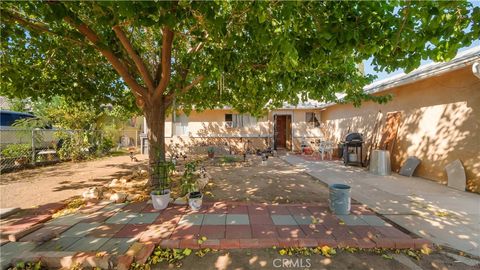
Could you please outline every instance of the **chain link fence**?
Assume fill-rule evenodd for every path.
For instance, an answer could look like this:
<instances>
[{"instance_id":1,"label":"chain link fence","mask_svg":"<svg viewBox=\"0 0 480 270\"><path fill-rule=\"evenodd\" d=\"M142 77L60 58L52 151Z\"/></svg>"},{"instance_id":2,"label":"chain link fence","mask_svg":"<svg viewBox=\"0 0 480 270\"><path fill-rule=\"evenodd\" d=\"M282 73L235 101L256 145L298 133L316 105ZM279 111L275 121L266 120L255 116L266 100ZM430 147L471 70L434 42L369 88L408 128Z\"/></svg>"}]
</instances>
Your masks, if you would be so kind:
<instances>
[{"instance_id":1,"label":"chain link fence","mask_svg":"<svg viewBox=\"0 0 480 270\"><path fill-rule=\"evenodd\" d=\"M57 162L67 160L82 160L94 156L102 155L109 152L115 145L110 138L104 136L103 132L98 130L78 130L44 129L10 129L6 130L0 130L0 171L3 172L20 168Z\"/></svg>"}]
</instances>

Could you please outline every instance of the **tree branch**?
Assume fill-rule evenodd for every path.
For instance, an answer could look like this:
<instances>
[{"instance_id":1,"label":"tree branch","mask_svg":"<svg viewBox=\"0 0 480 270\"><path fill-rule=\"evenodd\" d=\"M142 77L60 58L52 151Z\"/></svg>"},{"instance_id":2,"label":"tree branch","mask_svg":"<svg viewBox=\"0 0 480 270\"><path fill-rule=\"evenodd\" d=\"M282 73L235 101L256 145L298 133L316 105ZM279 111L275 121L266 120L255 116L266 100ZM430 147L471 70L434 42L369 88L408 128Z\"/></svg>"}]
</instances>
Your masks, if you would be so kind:
<instances>
[{"instance_id":1,"label":"tree branch","mask_svg":"<svg viewBox=\"0 0 480 270\"><path fill-rule=\"evenodd\" d=\"M2 14L7 20L14 21L25 27L37 32L43 32L57 36L68 40L80 45L85 46L90 46L89 44L83 41L79 40L73 38L68 36L62 35L51 30L45 24L41 24L30 21L27 20L21 17L6 10L2 10Z\"/></svg>"},{"instance_id":2,"label":"tree branch","mask_svg":"<svg viewBox=\"0 0 480 270\"><path fill-rule=\"evenodd\" d=\"M199 83L205 79L205 76L203 75L199 75L201 76L196 77L190 84L182 88L178 94L176 95L182 95L184 94L194 87ZM165 100L165 104L168 106L175 96L176 96L174 92L172 92L167 96Z\"/></svg>"},{"instance_id":3,"label":"tree branch","mask_svg":"<svg viewBox=\"0 0 480 270\"><path fill-rule=\"evenodd\" d=\"M95 32L88 27L84 22L76 23L74 19L70 17L65 17L64 20L86 37L91 43L93 43L103 56L111 63L114 68L123 79L127 85L131 88L133 92L137 94L136 97L143 97L144 101L147 101L147 92L145 88L138 84L128 71L126 67L115 54L100 43L100 39Z\"/></svg>"},{"instance_id":4,"label":"tree branch","mask_svg":"<svg viewBox=\"0 0 480 270\"><path fill-rule=\"evenodd\" d=\"M161 63L161 78L159 83L155 90L154 95L154 100L160 98L165 92L171 77L171 58L172 46L174 34L172 30L165 26L162 30L162 40Z\"/></svg>"},{"instance_id":5,"label":"tree branch","mask_svg":"<svg viewBox=\"0 0 480 270\"><path fill-rule=\"evenodd\" d=\"M198 45L193 48L190 48L188 51L188 53L195 53L202 49L204 45L203 41L202 43L201 41Z\"/></svg>"},{"instance_id":6,"label":"tree branch","mask_svg":"<svg viewBox=\"0 0 480 270\"><path fill-rule=\"evenodd\" d=\"M151 92L153 92L155 88L153 82L153 80L149 72L140 56L136 53L133 47L129 41L125 34L119 25L113 27L113 30L131 58L134 62L147 87Z\"/></svg>"}]
</instances>

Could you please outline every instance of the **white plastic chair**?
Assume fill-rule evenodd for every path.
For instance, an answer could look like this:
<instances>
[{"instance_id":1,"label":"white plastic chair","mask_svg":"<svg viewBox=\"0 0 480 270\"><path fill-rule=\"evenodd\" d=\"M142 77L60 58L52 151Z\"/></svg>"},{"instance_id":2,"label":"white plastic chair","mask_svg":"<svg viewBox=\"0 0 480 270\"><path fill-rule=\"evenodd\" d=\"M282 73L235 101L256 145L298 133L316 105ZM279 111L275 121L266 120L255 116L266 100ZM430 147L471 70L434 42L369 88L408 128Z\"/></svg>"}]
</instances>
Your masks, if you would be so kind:
<instances>
[{"instance_id":1,"label":"white plastic chair","mask_svg":"<svg viewBox=\"0 0 480 270\"><path fill-rule=\"evenodd\" d=\"M320 154L321 152L321 159L324 160L324 157L326 153L331 161L332 160L333 152L333 143L328 141L321 141L320 143L319 150Z\"/></svg>"}]
</instances>

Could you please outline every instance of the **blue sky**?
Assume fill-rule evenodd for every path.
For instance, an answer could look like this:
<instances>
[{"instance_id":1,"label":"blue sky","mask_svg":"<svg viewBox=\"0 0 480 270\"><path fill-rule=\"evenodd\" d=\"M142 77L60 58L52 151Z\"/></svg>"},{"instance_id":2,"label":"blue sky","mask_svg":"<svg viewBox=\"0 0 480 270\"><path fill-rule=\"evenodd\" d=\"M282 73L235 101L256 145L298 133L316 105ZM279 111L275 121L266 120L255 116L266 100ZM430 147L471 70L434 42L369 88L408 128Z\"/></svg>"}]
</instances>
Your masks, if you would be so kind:
<instances>
[{"instance_id":1,"label":"blue sky","mask_svg":"<svg viewBox=\"0 0 480 270\"><path fill-rule=\"evenodd\" d=\"M371 58L366 61L364 66L366 75L367 74L371 74L376 75L379 77L375 80L379 80L401 73L403 73L403 70L401 69L391 73L383 72L377 72L373 70L373 66L371 64L372 58ZM463 51L470 48L477 46L480 46L480 39L476 39L469 47L466 47L459 49L459 52ZM471 1L474 7L475 6L480 6L480 1ZM421 62L421 66L422 65L432 62L431 60L424 60Z\"/></svg>"}]
</instances>

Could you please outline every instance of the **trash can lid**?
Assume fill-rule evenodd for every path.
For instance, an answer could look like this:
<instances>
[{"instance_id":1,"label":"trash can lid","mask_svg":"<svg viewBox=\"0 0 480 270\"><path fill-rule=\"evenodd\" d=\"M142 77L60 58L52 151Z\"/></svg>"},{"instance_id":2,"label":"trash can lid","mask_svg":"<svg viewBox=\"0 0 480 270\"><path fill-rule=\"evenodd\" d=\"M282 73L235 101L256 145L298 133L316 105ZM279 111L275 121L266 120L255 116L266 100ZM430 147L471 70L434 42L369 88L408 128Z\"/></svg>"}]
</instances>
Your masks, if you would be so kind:
<instances>
[{"instance_id":1,"label":"trash can lid","mask_svg":"<svg viewBox=\"0 0 480 270\"><path fill-rule=\"evenodd\" d=\"M336 189L351 189L351 187L345 184L333 184L329 186L331 187L329 188Z\"/></svg>"}]
</instances>

